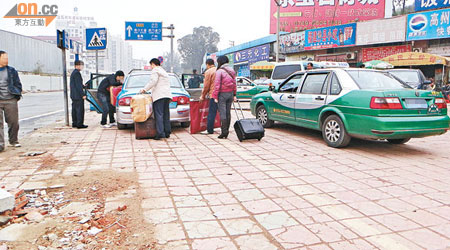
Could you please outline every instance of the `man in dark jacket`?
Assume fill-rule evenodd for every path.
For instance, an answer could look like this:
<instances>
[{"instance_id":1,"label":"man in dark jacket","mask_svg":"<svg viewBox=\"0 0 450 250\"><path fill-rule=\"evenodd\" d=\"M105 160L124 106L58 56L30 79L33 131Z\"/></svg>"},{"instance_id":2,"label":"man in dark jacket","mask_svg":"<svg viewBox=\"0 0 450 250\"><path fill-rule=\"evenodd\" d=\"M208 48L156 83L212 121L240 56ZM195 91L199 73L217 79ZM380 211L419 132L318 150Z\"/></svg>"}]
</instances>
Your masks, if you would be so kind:
<instances>
[{"instance_id":1,"label":"man in dark jacket","mask_svg":"<svg viewBox=\"0 0 450 250\"><path fill-rule=\"evenodd\" d=\"M105 128L109 128L116 125L114 115L115 111L115 107L111 104L111 95L109 89L110 87L121 86L124 80L124 72L119 70L114 74L111 75L102 80L98 88L97 96L101 106L102 110L102 116L101 125ZM107 125L107 118L109 114L110 125Z\"/></svg>"},{"instance_id":2,"label":"man in dark jacket","mask_svg":"<svg viewBox=\"0 0 450 250\"><path fill-rule=\"evenodd\" d=\"M19 122L18 109L18 100L20 100L22 91L22 85L19 78L17 71L12 67L8 66L8 54L4 51L0 51L0 152L4 151L5 146L4 133L4 122L3 124L4 116L8 126L9 142L11 146L17 147L21 146L18 141Z\"/></svg>"},{"instance_id":3,"label":"man in dark jacket","mask_svg":"<svg viewBox=\"0 0 450 250\"><path fill-rule=\"evenodd\" d=\"M83 129L89 127L84 124L84 101L86 97L84 90L83 80L80 71L82 71L84 66L84 62L78 59L75 63L75 68L70 77L70 96L72 100L72 127L74 128Z\"/></svg>"}]
</instances>

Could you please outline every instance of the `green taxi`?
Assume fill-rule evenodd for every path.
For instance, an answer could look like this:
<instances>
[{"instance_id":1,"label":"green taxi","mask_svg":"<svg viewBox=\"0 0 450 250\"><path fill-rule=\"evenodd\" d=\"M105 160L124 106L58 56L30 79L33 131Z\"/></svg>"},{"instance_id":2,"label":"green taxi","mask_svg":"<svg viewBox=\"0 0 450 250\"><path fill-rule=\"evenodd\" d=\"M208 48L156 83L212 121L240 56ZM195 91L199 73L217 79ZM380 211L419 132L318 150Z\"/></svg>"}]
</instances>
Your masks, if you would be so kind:
<instances>
[{"instance_id":1,"label":"green taxi","mask_svg":"<svg viewBox=\"0 0 450 250\"><path fill-rule=\"evenodd\" d=\"M256 116L265 128L271 127L277 121L322 131L323 138L330 147L344 147L348 145L352 137L364 139L386 140L394 144L407 143L410 139L443 134L449 129L450 119L447 114L447 105L441 93L431 91L415 90L409 86L399 81L387 72L373 70L348 68L346 69L326 69L298 72L293 74L276 88L253 97L250 105L252 114Z\"/></svg>"},{"instance_id":2,"label":"green taxi","mask_svg":"<svg viewBox=\"0 0 450 250\"><path fill-rule=\"evenodd\" d=\"M267 85L260 84L256 84L247 78L243 77L237 77L236 81L237 87L237 92L236 97L239 99L250 99L255 95L263 92L267 92L269 90L269 86Z\"/></svg>"}]
</instances>

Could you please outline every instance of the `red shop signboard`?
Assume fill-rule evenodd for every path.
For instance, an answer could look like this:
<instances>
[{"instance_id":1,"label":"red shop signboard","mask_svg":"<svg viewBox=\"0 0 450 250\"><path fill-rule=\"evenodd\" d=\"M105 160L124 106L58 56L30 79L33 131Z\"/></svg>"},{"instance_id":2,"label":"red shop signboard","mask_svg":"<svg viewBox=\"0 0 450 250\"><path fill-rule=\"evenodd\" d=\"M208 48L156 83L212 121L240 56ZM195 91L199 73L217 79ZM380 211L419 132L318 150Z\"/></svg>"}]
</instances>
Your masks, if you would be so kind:
<instances>
[{"instance_id":1,"label":"red shop signboard","mask_svg":"<svg viewBox=\"0 0 450 250\"><path fill-rule=\"evenodd\" d=\"M411 45L401 45L399 46L387 46L383 47L365 48L362 49L362 62L366 62L374 60L379 60L386 57L396 54L405 52L409 52L412 50Z\"/></svg>"}]
</instances>

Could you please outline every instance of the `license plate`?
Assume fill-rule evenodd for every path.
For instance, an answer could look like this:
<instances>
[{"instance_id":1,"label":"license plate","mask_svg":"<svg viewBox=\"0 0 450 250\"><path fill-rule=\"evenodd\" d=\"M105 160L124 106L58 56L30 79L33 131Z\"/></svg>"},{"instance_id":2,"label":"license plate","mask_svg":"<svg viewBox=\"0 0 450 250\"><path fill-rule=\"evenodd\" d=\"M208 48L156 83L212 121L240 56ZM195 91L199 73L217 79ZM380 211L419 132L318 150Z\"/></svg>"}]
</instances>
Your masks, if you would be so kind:
<instances>
[{"instance_id":1,"label":"license plate","mask_svg":"<svg viewBox=\"0 0 450 250\"><path fill-rule=\"evenodd\" d=\"M169 106L170 109L174 109L177 108L177 102L171 102Z\"/></svg>"},{"instance_id":2,"label":"license plate","mask_svg":"<svg viewBox=\"0 0 450 250\"><path fill-rule=\"evenodd\" d=\"M426 100L424 99L405 99L404 101L406 109L428 109L428 104Z\"/></svg>"}]
</instances>

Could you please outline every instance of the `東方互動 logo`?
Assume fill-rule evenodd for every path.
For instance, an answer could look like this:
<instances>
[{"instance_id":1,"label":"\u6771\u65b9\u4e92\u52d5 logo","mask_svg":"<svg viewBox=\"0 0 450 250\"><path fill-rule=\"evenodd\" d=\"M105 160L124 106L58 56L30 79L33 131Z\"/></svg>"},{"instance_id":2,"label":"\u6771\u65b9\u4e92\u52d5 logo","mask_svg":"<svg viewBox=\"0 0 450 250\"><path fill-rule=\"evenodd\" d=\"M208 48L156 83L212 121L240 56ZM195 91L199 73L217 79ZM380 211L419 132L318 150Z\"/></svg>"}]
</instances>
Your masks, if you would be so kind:
<instances>
[{"instance_id":1,"label":"\u6771\u65b9\u4e92\u52d5 logo","mask_svg":"<svg viewBox=\"0 0 450 250\"><path fill-rule=\"evenodd\" d=\"M3 18L15 18L16 20L15 26L48 26L56 17L58 13L58 5L42 5L40 8L37 3L17 3Z\"/></svg>"}]
</instances>

